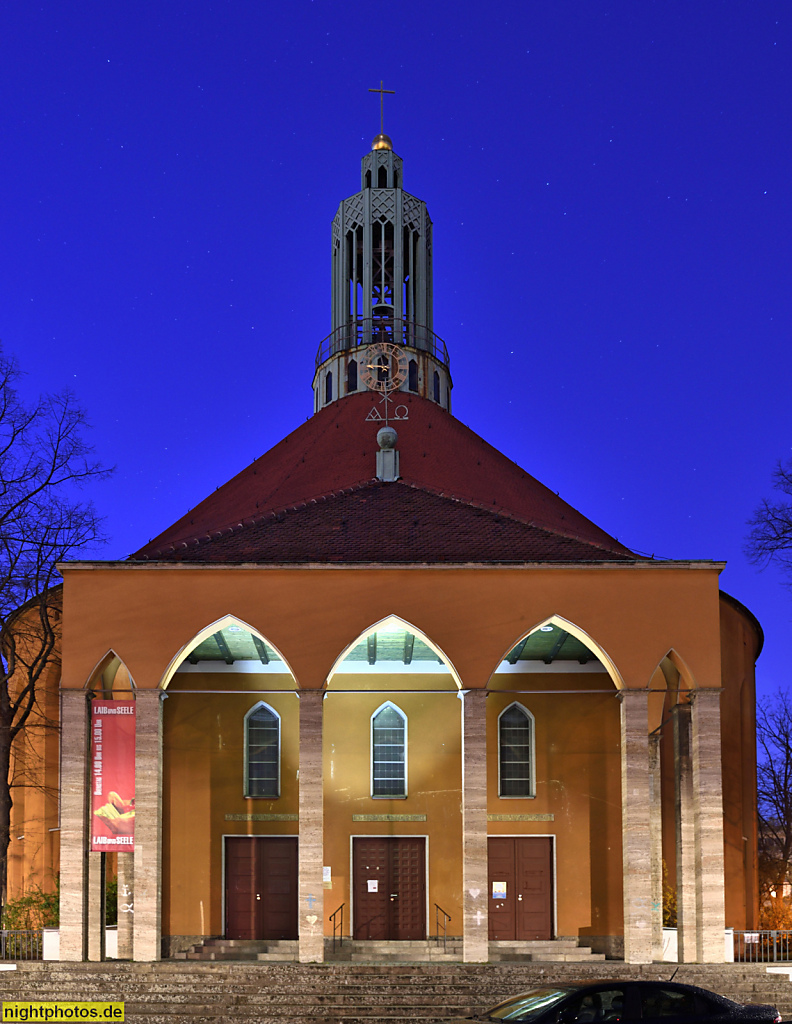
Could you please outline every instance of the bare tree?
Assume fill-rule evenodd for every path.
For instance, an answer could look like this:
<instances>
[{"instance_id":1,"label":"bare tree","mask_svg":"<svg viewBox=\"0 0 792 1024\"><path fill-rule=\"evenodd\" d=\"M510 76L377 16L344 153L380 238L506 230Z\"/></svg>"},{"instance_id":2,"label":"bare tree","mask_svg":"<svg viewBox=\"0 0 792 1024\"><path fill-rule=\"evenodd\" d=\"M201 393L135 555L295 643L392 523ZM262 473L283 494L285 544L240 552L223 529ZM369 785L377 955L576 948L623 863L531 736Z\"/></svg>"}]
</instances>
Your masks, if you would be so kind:
<instances>
[{"instance_id":1,"label":"bare tree","mask_svg":"<svg viewBox=\"0 0 792 1024\"><path fill-rule=\"evenodd\" d=\"M792 500L776 499L763 499L748 523L751 528L746 545L746 553L753 563L762 565L775 561L792 580ZM792 499L792 459L785 463L779 462L773 474L773 488Z\"/></svg>"},{"instance_id":2,"label":"bare tree","mask_svg":"<svg viewBox=\"0 0 792 1024\"><path fill-rule=\"evenodd\" d=\"M792 855L792 702L788 693L780 691L773 697L759 701L757 707L757 787L759 820L760 900L762 913L770 927L787 927L791 908L786 893Z\"/></svg>"},{"instance_id":3,"label":"bare tree","mask_svg":"<svg viewBox=\"0 0 792 1024\"><path fill-rule=\"evenodd\" d=\"M94 459L92 447L85 441L86 419L70 392L43 396L33 403L25 403L16 389L21 373L15 360L0 353L0 915L5 902L12 802L12 745L30 720L37 703L37 689L57 652L61 597L57 564L100 541L100 521L91 502L82 500L78 490L88 483L105 477L109 472Z\"/></svg>"}]
</instances>

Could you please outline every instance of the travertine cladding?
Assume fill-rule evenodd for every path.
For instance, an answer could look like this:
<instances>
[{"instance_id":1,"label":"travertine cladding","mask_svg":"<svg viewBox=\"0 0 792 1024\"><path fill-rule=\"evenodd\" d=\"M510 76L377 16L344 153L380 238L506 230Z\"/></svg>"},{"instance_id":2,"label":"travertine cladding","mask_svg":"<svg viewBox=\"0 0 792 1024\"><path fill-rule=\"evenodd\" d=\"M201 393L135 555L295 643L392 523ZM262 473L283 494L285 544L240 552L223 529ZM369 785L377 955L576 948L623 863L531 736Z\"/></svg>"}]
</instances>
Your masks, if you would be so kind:
<instances>
[{"instance_id":1,"label":"travertine cladding","mask_svg":"<svg viewBox=\"0 0 792 1024\"><path fill-rule=\"evenodd\" d=\"M324 909L322 868L323 862L323 784L322 761L322 707L324 690L304 690L299 692L299 855L298 954L300 962L321 962L324 957Z\"/></svg>"},{"instance_id":2,"label":"travertine cladding","mask_svg":"<svg viewBox=\"0 0 792 1024\"><path fill-rule=\"evenodd\" d=\"M463 851L463 961L468 962L487 962L489 953L488 940L488 899L487 794L486 733L486 692L482 689L466 691L463 697L463 781L462 806Z\"/></svg>"},{"instance_id":3,"label":"travertine cladding","mask_svg":"<svg viewBox=\"0 0 792 1024\"><path fill-rule=\"evenodd\" d=\"M88 867L87 874L87 960L92 961L100 961L104 959L104 931L105 905L104 890L105 880L102 860L104 856L99 852L87 852Z\"/></svg>"},{"instance_id":4,"label":"travertine cladding","mask_svg":"<svg viewBox=\"0 0 792 1024\"><path fill-rule=\"evenodd\" d=\"M138 690L136 695L135 794L135 836L134 861L135 895L133 931L133 959L137 961L155 961L161 958L162 835L162 692L158 690Z\"/></svg>"},{"instance_id":5,"label":"travertine cladding","mask_svg":"<svg viewBox=\"0 0 792 1024\"><path fill-rule=\"evenodd\" d=\"M61 695L61 767L60 868L60 960L81 961L86 957L86 921L84 911L87 884L85 851L87 834L88 752L88 709L86 692L82 690L66 690Z\"/></svg>"},{"instance_id":6,"label":"travertine cladding","mask_svg":"<svg viewBox=\"0 0 792 1024\"><path fill-rule=\"evenodd\" d=\"M626 962L634 964L652 963L651 893L652 889L648 736L648 690L625 690L620 691L621 711L621 758L622 826L624 924L624 957Z\"/></svg>"},{"instance_id":7,"label":"travertine cladding","mask_svg":"<svg viewBox=\"0 0 792 1024\"><path fill-rule=\"evenodd\" d=\"M674 745L676 872L678 958L681 963L696 961L698 957L696 939L696 862L693 784L691 757L691 704L679 704L672 709Z\"/></svg>"},{"instance_id":8,"label":"travertine cladding","mask_svg":"<svg viewBox=\"0 0 792 1024\"><path fill-rule=\"evenodd\" d=\"M134 853L119 853L117 857L118 910L117 928L118 960L124 960L132 959L133 945L134 897Z\"/></svg>"},{"instance_id":9,"label":"travertine cladding","mask_svg":"<svg viewBox=\"0 0 792 1024\"><path fill-rule=\"evenodd\" d=\"M721 762L720 690L698 689L691 694L691 743L695 832L697 950L697 961L704 963L724 962L723 936L725 916L722 777Z\"/></svg>"},{"instance_id":10,"label":"travertine cladding","mask_svg":"<svg viewBox=\"0 0 792 1024\"><path fill-rule=\"evenodd\" d=\"M651 876L651 911L652 961L663 961L663 921L662 820L661 779L660 736L659 730L648 737L650 806Z\"/></svg>"}]
</instances>

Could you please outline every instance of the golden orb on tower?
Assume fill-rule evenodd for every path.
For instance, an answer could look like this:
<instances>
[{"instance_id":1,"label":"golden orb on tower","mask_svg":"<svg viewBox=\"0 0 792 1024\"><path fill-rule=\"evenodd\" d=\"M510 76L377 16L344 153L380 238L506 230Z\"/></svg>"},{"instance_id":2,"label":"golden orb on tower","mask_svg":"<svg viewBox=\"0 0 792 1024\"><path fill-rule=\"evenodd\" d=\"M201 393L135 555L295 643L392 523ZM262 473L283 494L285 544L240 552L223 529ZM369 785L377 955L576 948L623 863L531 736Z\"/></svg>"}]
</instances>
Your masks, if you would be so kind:
<instances>
[{"instance_id":1,"label":"golden orb on tower","mask_svg":"<svg viewBox=\"0 0 792 1024\"><path fill-rule=\"evenodd\" d=\"M393 146L391 138L388 135L381 133L376 135L372 141L372 150L392 150Z\"/></svg>"}]
</instances>

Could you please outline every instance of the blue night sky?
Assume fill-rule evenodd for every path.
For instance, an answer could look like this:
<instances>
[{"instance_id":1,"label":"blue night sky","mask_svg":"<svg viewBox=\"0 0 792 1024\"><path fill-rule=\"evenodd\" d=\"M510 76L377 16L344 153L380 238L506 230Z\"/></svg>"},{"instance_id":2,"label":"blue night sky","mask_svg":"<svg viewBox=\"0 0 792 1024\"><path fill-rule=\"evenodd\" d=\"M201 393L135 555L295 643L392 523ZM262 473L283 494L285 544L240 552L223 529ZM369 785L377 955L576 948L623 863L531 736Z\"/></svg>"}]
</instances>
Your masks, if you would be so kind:
<instances>
[{"instance_id":1,"label":"blue night sky","mask_svg":"<svg viewBox=\"0 0 792 1024\"><path fill-rule=\"evenodd\" d=\"M385 128L405 162L405 189L426 200L434 222L435 328L451 350L454 414L632 549L659 556L727 560L721 586L751 608L766 629L766 647L757 667L762 692L785 684L792 599L773 570L758 573L742 554L747 517L769 489L773 464L792 455L790 327L792 9L787 0L615 0L367 4L316 0L11 2L1 8L0 338L26 369L29 394L70 387L88 412L100 457L118 472L91 491L110 536L99 557L124 558L311 415L313 355L330 328L330 223L339 200L359 190L359 162L379 128L379 97L366 91L381 80L397 94L386 98Z\"/></svg>"}]
</instances>

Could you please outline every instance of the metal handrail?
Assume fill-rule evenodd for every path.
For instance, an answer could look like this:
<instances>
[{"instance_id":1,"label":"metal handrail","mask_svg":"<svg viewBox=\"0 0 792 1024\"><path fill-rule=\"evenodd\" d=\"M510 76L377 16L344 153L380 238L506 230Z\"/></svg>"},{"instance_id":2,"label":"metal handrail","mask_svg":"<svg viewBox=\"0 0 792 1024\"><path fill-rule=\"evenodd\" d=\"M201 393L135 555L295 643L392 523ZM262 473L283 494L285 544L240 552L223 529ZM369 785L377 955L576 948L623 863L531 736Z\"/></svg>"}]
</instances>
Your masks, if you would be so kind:
<instances>
[{"instance_id":1,"label":"metal handrail","mask_svg":"<svg viewBox=\"0 0 792 1024\"><path fill-rule=\"evenodd\" d=\"M343 926L344 910L345 904L343 903L329 916L329 920L333 923L333 931L332 948L334 952L336 948L336 937L338 933L338 944L340 948L343 943ZM341 918L337 921L338 914Z\"/></svg>"},{"instance_id":2,"label":"metal handrail","mask_svg":"<svg viewBox=\"0 0 792 1024\"><path fill-rule=\"evenodd\" d=\"M435 940L438 946L440 942L440 930L442 924L442 931L443 951L446 952L447 948L447 931L446 926L451 920L451 916L444 911L437 903L435 903L436 919L436 929ZM444 915L441 923L440 915Z\"/></svg>"},{"instance_id":3,"label":"metal handrail","mask_svg":"<svg viewBox=\"0 0 792 1024\"><path fill-rule=\"evenodd\" d=\"M317 369L330 356L376 342L385 342L404 346L427 352L445 366L449 366L449 358L445 342L429 328L415 323L405 318L381 317L359 318L337 328L319 343L316 358Z\"/></svg>"},{"instance_id":4,"label":"metal handrail","mask_svg":"<svg viewBox=\"0 0 792 1024\"><path fill-rule=\"evenodd\" d=\"M734 930L734 958L736 962L755 962L760 963L777 962L792 963L792 930Z\"/></svg>"},{"instance_id":5,"label":"metal handrail","mask_svg":"<svg viewBox=\"0 0 792 1024\"><path fill-rule=\"evenodd\" d=\"M42 960L43 954L42 929L31 929L29 930L0 930L0 960Z\"/></svg>"}]
</instances>

